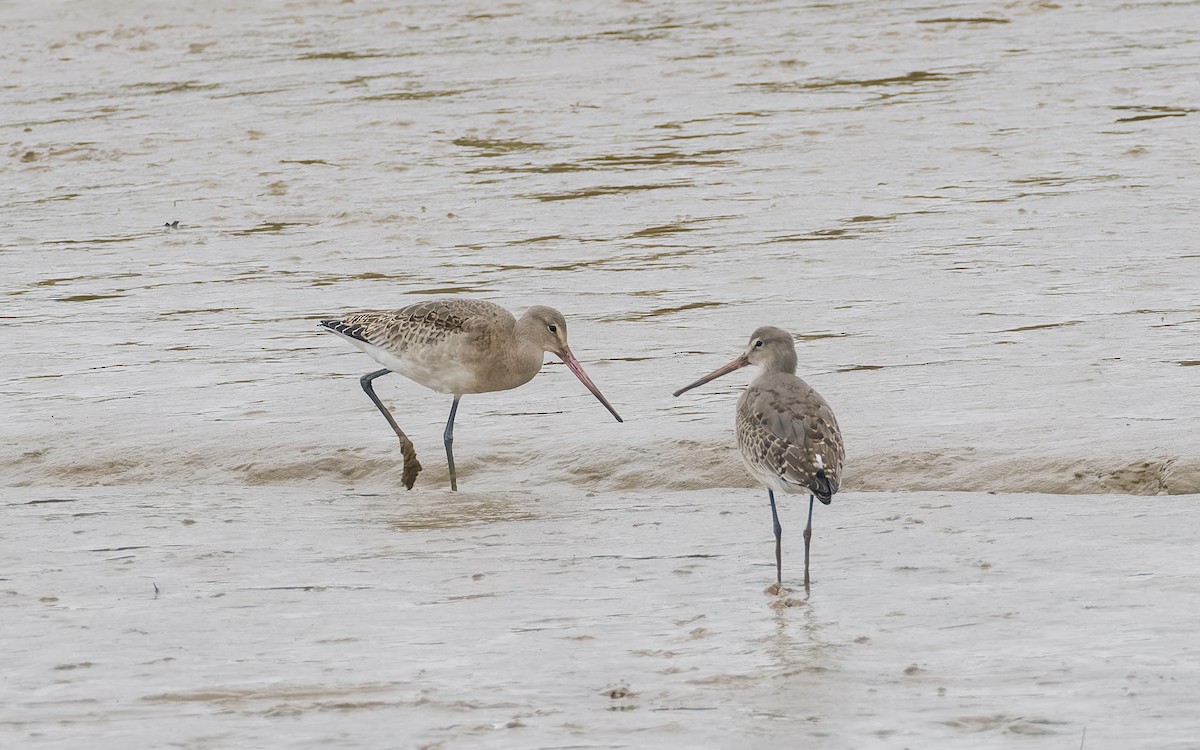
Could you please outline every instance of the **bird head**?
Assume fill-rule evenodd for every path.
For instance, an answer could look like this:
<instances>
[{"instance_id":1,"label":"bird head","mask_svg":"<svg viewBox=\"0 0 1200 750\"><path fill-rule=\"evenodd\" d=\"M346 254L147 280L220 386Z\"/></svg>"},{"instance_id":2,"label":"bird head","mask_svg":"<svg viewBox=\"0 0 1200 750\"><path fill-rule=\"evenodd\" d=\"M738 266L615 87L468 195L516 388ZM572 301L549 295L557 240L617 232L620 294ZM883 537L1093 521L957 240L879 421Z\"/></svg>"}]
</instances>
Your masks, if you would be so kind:
<instances>
[{"instance_id":1,"label":"bird head","mask_svg":"<svg viewBox=\"0 0 1200 750\"><path fill-rule=\"evenodd\" d=\"M774 326L765 326L757 329L751 336L744 352L725 365L694 382L676 391L673 395L678 396L687 391L709 382L724 375L752 364L759 366L768 371L795 372L797 361L793 337L787 332Z\"/></svg>"},{"instance_id":2,"label":"bird head","mask_svg":"<svg viewBox=\"0 0 1200 750\"><path fill-rule=\"evenodd\" d=\"M754 331L750 338L743 356L749 364L757 365L769 371L780 371L794 373L796 369L797 358L794 340L790 333L774 326L763 326Z\"/></svg>"},{"instance_id":3,"label":"bird head","mask_svg":"<svg viewBox=\"0 0 1200 750\"><path fill-rule=\"evenodd\" d=\"M519 324L525 332L526 337L547 352L559 357L585 386L610 412L619 423L623 420L589 377L571 351L567 341L567 324L562 314L555 309L543 306L533 306L526 311Z\"/></svg>"}]
</instances>

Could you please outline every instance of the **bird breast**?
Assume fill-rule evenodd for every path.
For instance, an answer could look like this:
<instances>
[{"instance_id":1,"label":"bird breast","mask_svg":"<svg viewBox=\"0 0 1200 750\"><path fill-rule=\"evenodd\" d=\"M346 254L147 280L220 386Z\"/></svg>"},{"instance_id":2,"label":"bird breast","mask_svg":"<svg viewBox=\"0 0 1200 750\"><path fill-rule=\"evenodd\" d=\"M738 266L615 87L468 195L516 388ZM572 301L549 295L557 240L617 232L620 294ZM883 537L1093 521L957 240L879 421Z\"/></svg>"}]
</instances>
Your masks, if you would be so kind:
<instances>
[{"instance_id":1,"label":"bird breast","mask_svg":"<svg viewBox=\"0 0 1200 750\"><path fill-rule=\"evenodd\" d=\"M497 346L484 335L463 334L450 337L436 345L405 351L397 364L401 368L396 371L434 390L445 393L464 394L492 392L512 389L527 383L539 372L543 362L541 350L527 350L519 345Z\"/></svg>"}]
</instances>

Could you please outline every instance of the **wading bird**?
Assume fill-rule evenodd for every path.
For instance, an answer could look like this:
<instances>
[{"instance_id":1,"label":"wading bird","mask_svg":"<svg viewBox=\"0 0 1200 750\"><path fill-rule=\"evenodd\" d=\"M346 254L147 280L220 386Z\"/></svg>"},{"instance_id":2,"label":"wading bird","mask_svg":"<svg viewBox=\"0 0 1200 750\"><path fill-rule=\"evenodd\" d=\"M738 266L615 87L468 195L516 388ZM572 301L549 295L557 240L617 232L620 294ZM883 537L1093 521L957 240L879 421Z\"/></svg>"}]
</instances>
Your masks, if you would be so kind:
<instances>
[{"instance_id":1,"label":"wading bird","mask_svg":"<svg viewBox=\"0 0 1200 750\"><path fill-rule=\"evenodd\" d=\"M777 587L782 591L781 540L782 531L773 493L810 494L808 523L804 531L805 551L804 583L806 594L810 593L809 560L814 496L827 505L839 488L844 454L843 442L834 414L825 400L810 386L796 375L797 357L792 335L781 329L765 325L753 332L745 351L731 362L674 393L676 396L750 364L760 366L760 372L739 399L736 412L736 439L742 458L750 472L768 489L776 543Z\"/></svg>"},{"instance_id":2,"label":"wading bird","mask_svg":"<svg viewBox=\"0 0 1200 750\"><path fill-rule=\"evenodd\" d=\"M435 391L454 396L444 435L444 441L452 490L458 490L452 449L454 420L461 396L512 389L527 383L541 370L545 351L557 355L619 422L623 421L584 371L567 344L567 324L561 313L549 307L533 306L518 320L499 305L484 301L454 298L424 301L391 311L353 313L339 320L324 320L319 324L353 344L386 367L362 376L360 384L399 438L404 459L402 481L410 490L421 468L414 446L373 391L372 380L393 371Z\"/></svg>"}]
</instances>

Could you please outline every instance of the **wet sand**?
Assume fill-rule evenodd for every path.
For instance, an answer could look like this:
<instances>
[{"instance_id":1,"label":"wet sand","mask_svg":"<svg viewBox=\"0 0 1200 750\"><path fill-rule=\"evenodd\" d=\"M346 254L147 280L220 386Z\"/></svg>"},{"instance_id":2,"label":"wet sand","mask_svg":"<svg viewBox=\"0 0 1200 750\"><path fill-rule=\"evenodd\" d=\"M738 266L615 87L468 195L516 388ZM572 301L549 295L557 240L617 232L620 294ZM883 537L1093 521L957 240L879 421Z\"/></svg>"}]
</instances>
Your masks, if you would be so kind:
<instances>
[{"instance_id":1,"label":"wet sand","mask_svg":"<svg viewBox=\"0 0 1200 750\"><path fill-rule=\"evenodd\" d=\"M1200 530L1186 519L1195 499L935 493L842 495L815 516L813 598L769 596L774 551L765 496L746 490L594 495L567 486L528 492L324 493L271 489L202 492L158 489L5 493L6 542L0 554L7 662L0 730L12 747L574 747L750 747L783 740L808 747L1078 747L1086 732L1086 747L1195 747L1194 697L1200 689L1200 651L1195 647ZM786 578L799 581L803 508L796 503L784 509Z\"/></svg>"}]
</instances>

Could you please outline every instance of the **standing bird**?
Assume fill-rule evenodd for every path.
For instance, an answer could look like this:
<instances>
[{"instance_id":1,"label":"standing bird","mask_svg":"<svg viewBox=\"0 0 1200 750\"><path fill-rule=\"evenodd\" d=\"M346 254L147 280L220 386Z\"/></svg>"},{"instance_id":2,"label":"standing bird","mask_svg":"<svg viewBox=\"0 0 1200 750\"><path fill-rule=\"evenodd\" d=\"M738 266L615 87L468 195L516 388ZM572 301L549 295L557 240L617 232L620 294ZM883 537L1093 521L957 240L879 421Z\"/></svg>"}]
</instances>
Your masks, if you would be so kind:
<instances>
[{"instance_id":1,"label":"standing bird","mask_svg":"<svg viewBox=\"0 0 1200 750\"><path fill-rule=\"evenodd\" d=\"M406 488L411 489L421 468L412 443L374 392L371 381L393 370L432 390L454 396L444 435L444 440L452 490L458 490L452 450L454 419L462 395L513 389L530 381L542 368L544 351L557 355L618 421L623 421L581 367L568 346L566 321L558 310L542 306L530 307L519 320L500 306L486 301L453 298L424 301L391 311L353 313L339 320L326 320L319 323L367 353L386 368L366 374L360 380L362 387L399 437L404 461L402 478Z\"/></svg>"},{"instance_id":2,"label":"standing bird","mask_svg":"<svg viewBox=\"0 0 1200 750\"><path fill-rule=\"evenodd\" d=\"M797 357L792 335L777 327L763 326L752 334L745 352L726 365L673 393L676 397L689 390L751 364L760 366L761 371L739 399L736 415L736 437L742 458L751 473L768 488L776 543L777 585L782 587L781 530L775 503L774 490L791 494L810 494L808 523L804 531L805 551L804 583L806 594L810 593L809 559L814 496L827 506L839 488L844 455L842 437L832 410L824 399L810 386L796 375Z\"/></svg>"}]
</instances>

